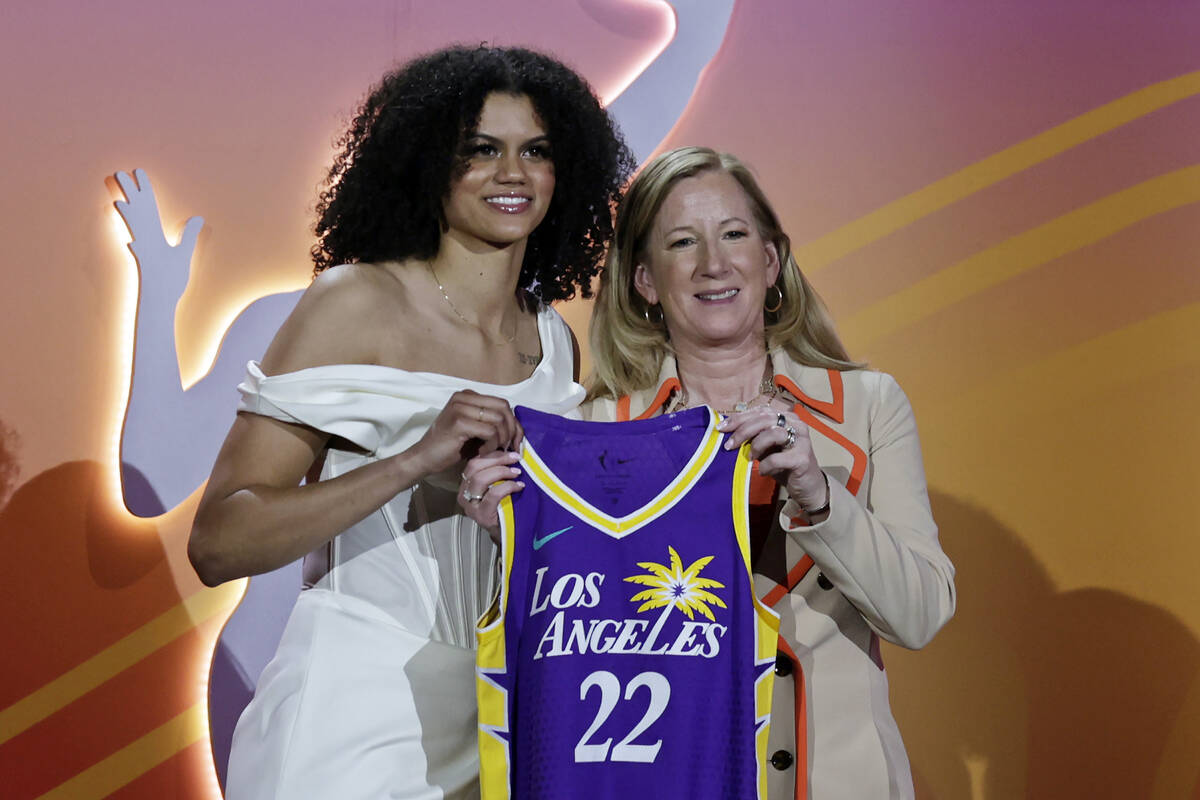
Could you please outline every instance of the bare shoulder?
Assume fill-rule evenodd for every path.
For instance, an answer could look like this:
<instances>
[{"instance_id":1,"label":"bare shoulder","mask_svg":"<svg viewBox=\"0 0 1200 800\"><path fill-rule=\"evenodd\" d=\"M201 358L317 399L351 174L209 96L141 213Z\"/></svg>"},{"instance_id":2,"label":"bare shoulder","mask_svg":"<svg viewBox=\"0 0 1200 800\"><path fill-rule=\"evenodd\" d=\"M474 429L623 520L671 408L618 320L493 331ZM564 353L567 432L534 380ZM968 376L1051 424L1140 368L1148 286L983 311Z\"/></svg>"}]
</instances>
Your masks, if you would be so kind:
<instances>
[{"instance_id":1,"label":"bare shoulder","mask_svg":"<svg viewBox=\"0 0 1200 800\"><path fill-rule=\"evenodd\" d=\"M377 337L371 334L403 314L407 301L403 287L381 268L370 264L348 264L326 269L317 275L277 334L263 358L263 371L272 375L318 366L359 363L376 363L378 356Z\"/></svg>"}]
</instances>

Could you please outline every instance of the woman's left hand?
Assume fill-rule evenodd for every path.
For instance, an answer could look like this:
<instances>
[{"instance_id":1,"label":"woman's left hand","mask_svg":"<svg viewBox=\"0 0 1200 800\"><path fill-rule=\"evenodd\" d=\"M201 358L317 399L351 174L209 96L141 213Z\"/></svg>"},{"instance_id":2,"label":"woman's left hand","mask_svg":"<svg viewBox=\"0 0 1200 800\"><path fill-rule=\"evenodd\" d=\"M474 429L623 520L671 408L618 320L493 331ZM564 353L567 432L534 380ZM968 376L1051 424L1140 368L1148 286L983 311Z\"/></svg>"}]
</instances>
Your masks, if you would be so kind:
<instances>
[{"instance_id":1,"label":"woman's left hand","mask_svg":"<svg viewBox=\"0 0 1200 800\"><path fill-rule=\"evenodd\" d=\"M458 503L464 514L488 533L493 542L499 545L500 528L498 507L503 498L521 490L525 484L516 478L522 473L516 465L521 455L514 451L497 450L482 456L476 456L468 461L463 472L458 494Z\"/></svg>"},{"instance_id":2,"label":"woman's left hand","mask_svg":"<svg viewBox=\"0 0 1200 800\"><path fill-rule=\"evenodd\" d=\"M781 411L769 406L762 406L730 415L720 423L719 429L727 435L726 448L733 449L749 441L751 458L759 462L759 472L785 485L789 496L804 509L822 509L829 500L827 480L817 461L810 439L808 426L792 411Z\"/></svg>"}]
</instances>

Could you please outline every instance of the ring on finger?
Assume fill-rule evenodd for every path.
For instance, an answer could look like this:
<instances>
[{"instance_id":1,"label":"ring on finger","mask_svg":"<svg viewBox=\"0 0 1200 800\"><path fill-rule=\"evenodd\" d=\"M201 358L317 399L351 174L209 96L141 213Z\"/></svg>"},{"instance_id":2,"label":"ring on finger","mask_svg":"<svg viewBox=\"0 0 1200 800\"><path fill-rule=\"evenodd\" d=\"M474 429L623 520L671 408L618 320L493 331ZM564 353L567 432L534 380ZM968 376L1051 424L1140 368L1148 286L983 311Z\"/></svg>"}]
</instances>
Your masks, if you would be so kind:
<instances>
[{"instance_id":1,"label":"ring on finger","mask_svg":"<svg viewBox=\"0 0 1200 800\"><path fill-rule=\"evenodd\" d=\"M484 416L484 411L486 411L482 408L479 408L478 413L478 421L482 421Z\"/></svg>"},{"instance_id":2,"label":"ring on finger","mask_svg":"<svg viewBox=\"0 0 1200 800\"><path fill-rule=\"evenodd\" d=\"M462 495L465 501L473 504L477 504L483 500L483 494L475 495L470 492L469 488L464 488Z\"/></svg>"},{"instance_id":3,"label":"ring on finger","mask_svg":"<svg viewBox=\"0 0 1200 800\"><path fill-rule=\"evenodd\" d=\"M776 425L778 427L787 427L787 423L785 415L781 412L777 412Z\"/></svg>"},{"instance_id":4,"label":"ring on finger","mask_svg":"<svg viewBox=\"0 0 1200 800\"><path fill-rule=\"evenodd\" d=\"M796 432L791 426L785 427L786 439L781 449L785 450L790 448L795 444Z\"/></svg>"}]
</instances>

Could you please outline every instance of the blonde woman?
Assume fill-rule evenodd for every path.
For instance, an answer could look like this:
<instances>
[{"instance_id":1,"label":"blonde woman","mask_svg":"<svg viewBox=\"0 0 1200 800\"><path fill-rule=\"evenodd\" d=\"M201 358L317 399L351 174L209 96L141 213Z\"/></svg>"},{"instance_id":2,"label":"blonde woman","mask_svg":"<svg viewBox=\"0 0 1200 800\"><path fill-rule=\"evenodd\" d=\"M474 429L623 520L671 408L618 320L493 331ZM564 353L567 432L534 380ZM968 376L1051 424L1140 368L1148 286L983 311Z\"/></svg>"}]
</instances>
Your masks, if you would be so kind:
<instances>
[{"instance_id":1,"label":"blonde woman","mask_svg":"<svg viewBox=\"0 0 1200 800\"><path fill-rule=\"evenodd\" d=\"M846 353L818 296L800 272L778 218L748 169L734 157L694 146L663 153L639 172L622 202L589 333L595 369L584 417L606 421L644 418L706 404L728 416L723 426L732 447L749 440L758 465L750 492L756 590L781 616L768 771L772 798L911 798L914 790L901 736L889 709L879 638L913 649L923 647L954 613L953 567L939 545L928 501L917 431L909 402L892 377L857 365ZM519 489L513 454L494 454L469 463L463 485L469 496L484 495L467 513L493 527L498 499Z\"/></svg>"}]
</instances>

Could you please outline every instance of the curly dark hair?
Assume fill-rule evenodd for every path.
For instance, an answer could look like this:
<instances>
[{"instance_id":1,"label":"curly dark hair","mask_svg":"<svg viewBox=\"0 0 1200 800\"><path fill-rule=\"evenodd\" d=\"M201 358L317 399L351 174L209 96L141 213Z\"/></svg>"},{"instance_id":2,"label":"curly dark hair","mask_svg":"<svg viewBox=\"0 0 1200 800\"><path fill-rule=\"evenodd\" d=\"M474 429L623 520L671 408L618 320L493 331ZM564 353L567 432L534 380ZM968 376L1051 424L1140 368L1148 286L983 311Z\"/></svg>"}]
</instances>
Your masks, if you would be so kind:
<instances>
[{"instance_id":1,"label":"curly dark hair","mask_svg":"<svg viewBox=\"0 0 1200 800\"><path fill-rule=\"evenodd\" d=\"M549 137L557 182L547 215L529 237L518 284L521 290L532 290L544 303L572 298L577 291L587 298L612 231L612 213L635 162L615 125L583 78L555 59L528 49L454 46L421 56L385 75L363 103L347 132L336 142L339 150L318 199L315 231L319 242L311 250L316 272L337 264L410 258L431 259L438 253L443 216L443 202L461 162L459 151L462 140L475 129L485 99L492 91L528 95Z\"/></svg>"}]
</instances>

